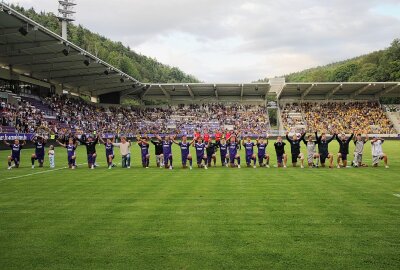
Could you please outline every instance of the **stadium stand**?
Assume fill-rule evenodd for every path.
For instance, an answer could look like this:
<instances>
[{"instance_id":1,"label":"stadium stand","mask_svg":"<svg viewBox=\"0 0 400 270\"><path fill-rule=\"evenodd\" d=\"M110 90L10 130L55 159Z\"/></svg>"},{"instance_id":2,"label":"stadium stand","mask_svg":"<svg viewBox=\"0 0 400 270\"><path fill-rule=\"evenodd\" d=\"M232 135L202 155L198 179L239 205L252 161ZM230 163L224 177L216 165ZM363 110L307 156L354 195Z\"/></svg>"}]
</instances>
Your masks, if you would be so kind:
<instances>
[{"instance_id":1,"label":"stadium stand","mask_svg":"<svg viewBox=\"0 0 400 270\"><path fill-rule=\"evenodd\" d=\"M333 131L350 133L354 130L361 130L368 133L383 134L392 134L396 133L396 129L386 114L384 110L377 101L355 101L353 102L304 102L300 104L296 103L285 104L281 107L283 124L284 128L292 132L297 132L304 130L311 132L318 130L324 130L329 132Z\"/></svg>"},{"instance_id":2,"label":"stadium stand","mask_svg":"<svg viewBox=\"0 0 400 270\"><path fill-rule=\"evenodd\" d=\"M40 101L35 98L25 98L17 105L5 104L1 107L2 123L2 129L11 132L37 132L38 128L50 130L55 133L72 131L81 132L96 131L106 133L128 134L167 133L192 134L197 130L213 132L217 130L223 130L228 129L241 130L243 134L264 134L270 131L270 125L267 111L264 106L254 105L227 104L215 103L186 105L182 104L157 107L126 108L120 107L107 107L97 106L76 98L55 95Z\"/></svg>"}]
</instances>

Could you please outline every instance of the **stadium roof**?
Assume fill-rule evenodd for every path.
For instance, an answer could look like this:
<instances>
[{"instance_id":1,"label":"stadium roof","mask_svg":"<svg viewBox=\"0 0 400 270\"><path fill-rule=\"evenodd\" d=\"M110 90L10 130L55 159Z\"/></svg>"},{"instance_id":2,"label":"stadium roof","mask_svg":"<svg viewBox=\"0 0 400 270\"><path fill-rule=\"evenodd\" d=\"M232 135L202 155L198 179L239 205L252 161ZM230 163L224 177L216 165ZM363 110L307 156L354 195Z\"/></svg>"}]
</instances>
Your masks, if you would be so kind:
<instances>
[{"instance_id":1,"label":"stadium roof","mask_svg":"<svg viewBox=\"0 0 400 270\"><path fill-rule=\"evenodd\" d=\"M329 82L327 83L286 83L282 85L281 90L277 91L278 98L311 99L352 99L367 99L383 97L400 97L400 82L342 82L344 83L336 82Z\"/></svg>"},{"instance_id":2,"label":"stadium roof","mask_svg":"<svg viewBox=\"0 0 400 270\"><path fill-rule=\"evenodd\" d=\"M258 101L264 101L270 89L270 83L264 83L233 84L224 84L220 83L216 84L202 83L191 83L187 84L177 83L175 84L152 84L147 86L140 95L140 99L155 100L166 99L176 101L198 101L221 100L230 101L228 100Z\"/></svg>"},{"instance_id":3,"label":"stadium roof","mask_svg":"<svg viewBox=\"0 0 400 270\"><path fill-rule=\"evenodd\" d=\"M94 96L117 91L125 91L130 92L141 86L140 82L109 64L63 38L11 8L3 3L0 3L0 66L5 66L20 74L24 74L34 78L61 85L65 88L73 88L78 90L78 92L87 92Z\"/></svg>"}]
</instances>

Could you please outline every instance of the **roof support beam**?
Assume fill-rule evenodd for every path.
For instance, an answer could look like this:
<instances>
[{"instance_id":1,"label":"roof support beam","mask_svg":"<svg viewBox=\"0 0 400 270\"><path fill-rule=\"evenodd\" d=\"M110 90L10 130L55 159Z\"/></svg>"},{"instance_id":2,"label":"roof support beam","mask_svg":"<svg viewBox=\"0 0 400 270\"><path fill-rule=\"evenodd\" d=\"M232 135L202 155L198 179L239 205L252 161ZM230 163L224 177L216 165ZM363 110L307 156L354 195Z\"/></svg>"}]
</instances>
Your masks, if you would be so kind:
<instances>
[{"instance_id":1,"label":"roof support beam","mask_svg":"<svg viewBox=\"0 0 400 270\"><path fill-rule=\"evenodd\" d=\"M389 93L398 88L399 88L400 84L396 84L398 85L394 85L380 92L375 95L375 98L379 98L384 95Z\"/></svg>"},{"instance_id":2,"label":"roof support beam","mask_svg":"<svg viewBox=\"0 0 400 270\"><path fill-rule=\"evenodd\" d=\"M18 42L16 43L8 42L4 45L0 45L0 51L5 52L7 52L7 54L16 54L18 50L24 50L36 49L42 47L48 47L57 45L61 46L63 44L54 40L46 40L46 41L26 42Z\"/></svg>"},{"instance_id":3,"label":"roof support beam","mask_svg":"<svg viewBox=\"0 0 400 270\"><path fill-rule=\"evenodd\" d=\"M301 99L303 100L315 86L315 84L313 84L310 86L305 90L304 91L301 95Z\"/></svg>"},{"instance_id":4,"label":"roof support beam","mask_svg":"<svg viewBox=\"0 0 400 270\"><path fill-rule=\"evenodd\" d=\"M152 86L150 85L151 86L146 86L146 88L144 89L146 89L140 97L141 100L143 100L148 93L150 89Z\"/></svg>"},{"instance_id":5,"label":"roof support beam","mask_svg":"<svg viewBox=\"0 0 400 270\"><path fill-rule=\"evenodd\" d=\"M216 99L218 100L219 98L217 87L214 83L214 91Z\"/></svg>"},{"instance_id":6,"label":"roof support beam","mask_svg":"<svg viewBox=\"0 0 400 270\"><path fill-rule=\"evenodd\" d=\"M167 98L167 99L171 99L171 97L169 93L165 90L165 88L160 85L159 86L159 87L164 94Z\"/></svg>"},{"instance_id":7,"label":"roof support beam","mask_svg":"<svg viewBox=\"0 0 400 270\"><path fill-rule=\"evenodd\" d=\"M98 77L105 76L109 77L113 77L117 75L120 76L117 74L106 75L102 72L93 72L96 70L93 70L92 73L87 74L83 75L82 74L70 75L64 74L68 76L51 77L50 79L56 80L62 82L69 82L70 80L74 81L79 80L85 80Z\"/></svg>"},{"instance_id":8,"label":"roof support beam","mask_svg":"<svg viewBox=\"0 0 400 270\"><path fill-rule=\"evenodd\" d=\"M241 101L243 99L244 91L244 84L241 84L241 95L240 93Z\"/></svg>"},{"instance_id":9,"label":"roof support beam","mask_svg":"<svg viewBox=\"0 0 400 270\"><path fill-rule=\"evenodd\" d=\"M126 82L122 83L118 80L115 79L117 78L110 78L106 77L108 78L101 78L89 80L88 79L71 81L64 84L72 85L76 87L88 87L93 85L96 86L97 84L101 84L103 86L109 84L114 84L121 85L125 83L126 85L128 82L129 81L124 81ZM133 82L129 82L130 85Z\"/></svg>"},{"instance_id":10,"label":"roof support beam","mask_svg":"<svg viewBox=\"0 0 400 270\"><path fill-rule=\"evenodd\" d=\"M97 67L93 68L87 67L83 68L79 68L81 65L80 66L76 66L77 68L71 67L69 69L57 70L47 70L36 72L32 72L32 77L33 75L41 77L45 76L47 78L55 78L63 75L74 76L74 75L78 76L83 75L87 75L90 73L96 72L104 74L104 70L107 70L103 67Z\"/></svg>"},{"instance_id":11,"label":"roof support beam","mask_svg":"<svg viewBox=\"0 0 400 270\"><path fill-rule=\"evenodd\" d=\"M31 63L51 63L61 59L62 60L67 60L71 61L71 57L75 57L82 56L74 52L70 52L70 54L67 58L62 52L56 53L57 52L52 52L50 53L39 54L31 55L33 54L21 55L16 55L12 56L8 55L4 56L0 56L0 58L2 58L12 65L28 65ZM84 58L80 57L82 62L83 62ZM76 54L74 55L71 54Z\"/></svg>"},{"instance_id":12,"label":"roof support beam","mask_svg":"<svg viewBox=\"0 0 400 270\"><path fill-rule=\"evenodd\" d=\"M191 97L193 100L195 98L194 94L190 86L188 85L186 85L186 86Z\"/></svg>"},{"instance_id":13,"label":"roof support beam","mask_svg":"<svg viewBox=\"0 0 400 270\"><path fill-rule=\"evenodd\" d=\"M146 85L139 85L141 86L137 87L134 88L121 91L120 96L121 97L126 96L135 92L143 89L143 87L144 89Z\"/></svg>"},{"instance_id":14,"label":"roof support beam","mask_svg":"<svg viewBox=\"0 0 400 270\"><path fill-rule=\"evenodd\" d=\"M87 67L83 64L83 60L79 59L78 60L74 60L66 61L55 63L40 63L20 64L14 64L14 66L20 67L24 67L28 66L31 72L40 71L48 72L54 70L58 71L59 70L66 70L77 67Z\"/></svg>"},{"instance_id":15,"label":"roof support beam","mask_svg":"<svg viewBox=\"0 0 400 270\"><path fill-rule=\"evenodd\" d=\"M365 91L373 84L370 83L368 84L365 86L364 86L357 90L353 93L350 96L351 99L353 99L364 92Z\"/></svg>"},{"instance_id":16,"label":"roof support beam","mask_svg":"<svg viewBox=\"0 0 400 270\"><path fill-rule=\"evenodd\" d=\"M342 89L343 85L344 84L341 84L335 87L326 94L325 99L329 99L337 92L341 89Z\"/></svg>"},{"instance_id":17,"label":"roof support beam","mask_svg":"<svg viewBox=\"0 0 400 270\"><path fill-rule=\"evenodd\" d=\"M121 91L128 90L129 90L130 86L124 85L126 86L120 87L111 88L101 89L96 89L92 91L93 94L97 96L105 94L114 92L118 92L121 93ZM121 94L120 95L121 97Z\"/></svg>"}]
</instances>

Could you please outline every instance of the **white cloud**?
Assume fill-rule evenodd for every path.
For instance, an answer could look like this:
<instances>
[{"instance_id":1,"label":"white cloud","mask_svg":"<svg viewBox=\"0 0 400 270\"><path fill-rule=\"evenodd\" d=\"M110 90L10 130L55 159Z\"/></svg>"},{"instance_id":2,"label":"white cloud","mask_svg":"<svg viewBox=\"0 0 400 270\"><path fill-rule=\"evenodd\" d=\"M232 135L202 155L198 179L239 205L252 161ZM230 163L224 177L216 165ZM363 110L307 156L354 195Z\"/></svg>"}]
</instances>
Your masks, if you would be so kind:
<instances>
[{"instance_id":1,"label":"white cloud","mask_svg":"<svg viewBox=\"0 0 400 270\"><path fill-rule=\"evenodd\" d=\"M400 18L392 10L400 10L400 6L397 0L381 0L349 1L345 0L323 1L314 0L304 1L293 0L281 1L249 0L245 1L233 0L158 0L136 1L121 0L112 2L101 0L77 0L77 22L92 30L112 39L120 41L139 52L158 59L164 63L179 67L183 70L196 76L201 80L212 82L246 82L270 76L282 75L287 73L352 57L386 47L395 38L400 36ZM17 2L26 7L34 6L38 10L57 11L57 4L55 0L19 0L10 2Z\"/></svg>"}]
</instances>

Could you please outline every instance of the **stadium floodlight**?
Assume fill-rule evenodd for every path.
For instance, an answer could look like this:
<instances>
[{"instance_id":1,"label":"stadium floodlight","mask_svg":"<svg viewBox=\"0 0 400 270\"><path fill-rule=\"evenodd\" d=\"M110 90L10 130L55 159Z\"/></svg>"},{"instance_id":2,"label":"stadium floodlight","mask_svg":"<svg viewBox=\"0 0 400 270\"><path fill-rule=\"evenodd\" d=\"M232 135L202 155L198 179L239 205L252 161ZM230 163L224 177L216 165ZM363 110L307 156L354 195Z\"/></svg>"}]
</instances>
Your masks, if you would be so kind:
<instances>
[{"instance_id":1,"label":"stadium floodlight","mask_svg":"<svg viewBox=\"0 0 400 270\"><path fill-rule=\"evenodd\" d=\"M82 62L87 66L91 65L90 64L90 63L89 59L86 59Z\"/></svg>"},{"instance_id":2,"label":"stadium floodlight","mask_svg":"<svg viewBox=\"0 0 400 270\"><path fill-rule=\"evenodd\" d=\"M62 38L66 40L67 38L67 27L68 23L74 21L73 15L75 14L74 7L76 4L74 0L61 0L57 2L59 2L59 6L58 11L59 13L57 17L61 21L62 27Z\"/></svg>"},{"instance_id":3,"label":"stadium floodlight","mask_svg":"<svg viewBox=\"0 0 400 270\"><path fill-rule=\"evenodd\" d=\"M27 28L26 28L22 26L22 28L21 26L18 30L21 35L25 36L29 33L28 32Z\"/></svg>"},{"instance_id":4,"label":"stadium floodlight","mask_svg":"<svg viewBox=\"0 0 400 270\"><path fill-rule=\"evenodd\" d=\"M62 53L66 56L70 55L69 54L70 49L68 45L66 49L65 47L62 51Z\"/></svg>"}]
</instances>

